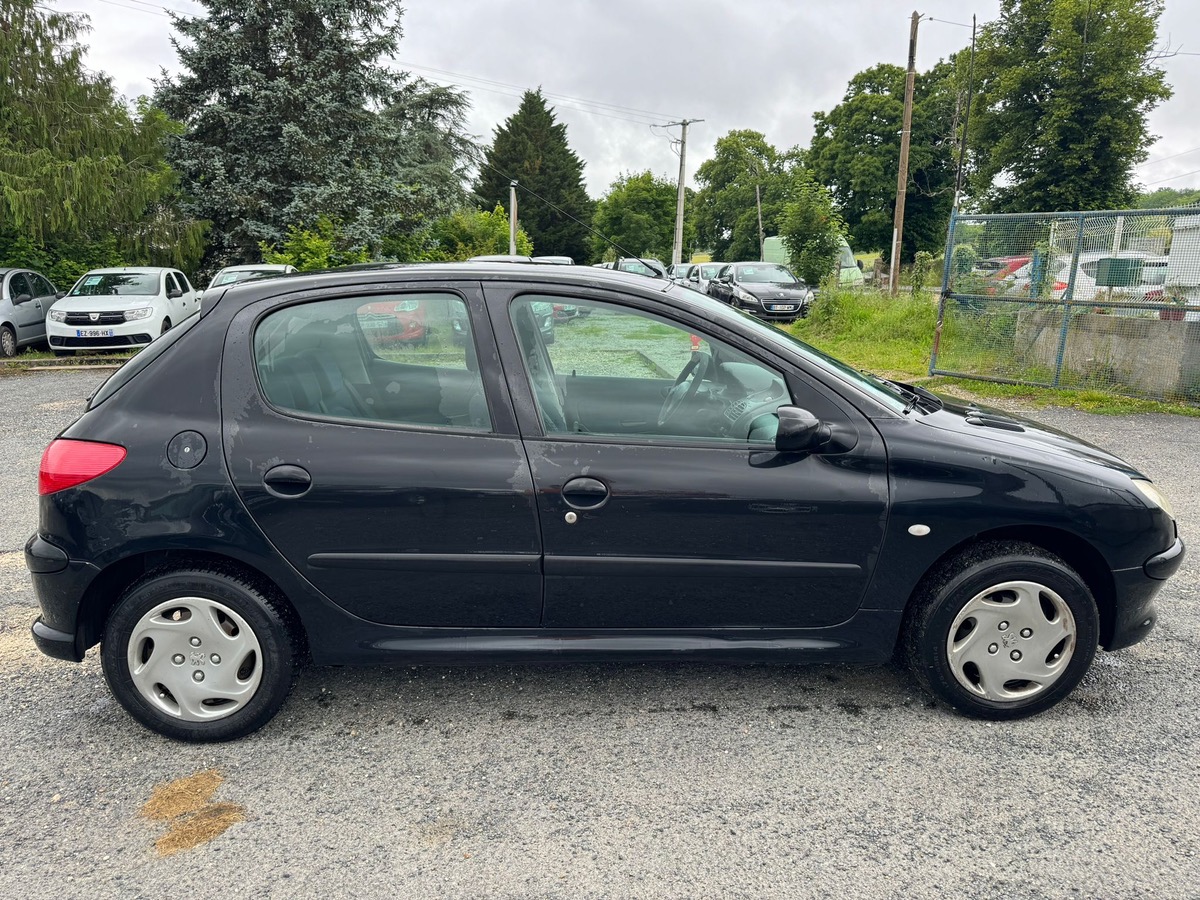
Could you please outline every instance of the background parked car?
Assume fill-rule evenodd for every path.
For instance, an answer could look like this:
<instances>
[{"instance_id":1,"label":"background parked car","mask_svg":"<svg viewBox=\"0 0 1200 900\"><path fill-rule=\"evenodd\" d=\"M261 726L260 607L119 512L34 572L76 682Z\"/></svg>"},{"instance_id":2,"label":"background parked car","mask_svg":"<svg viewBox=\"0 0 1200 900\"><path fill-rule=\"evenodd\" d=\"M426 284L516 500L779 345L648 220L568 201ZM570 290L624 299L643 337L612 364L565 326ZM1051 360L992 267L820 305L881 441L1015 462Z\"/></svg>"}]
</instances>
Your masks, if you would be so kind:
<instances>
[{"instance_id":1,"label":"background parked car","mask_svg":"<svg viewBox=\"0 0 1200 900\"><path fill-rule=\"evenodd\" d=\"M294 273L298 270L294 266L285 264L270 264L260 263L229 266L222 269L214 276L206 290L229 285L255 277L267 277L281 274Z\"/></svg>"},{"instance_id":2,"label":"background parked car","mask_svg":"<svg viewBox=\"0 0 1200 900\"><path fill-rule=\"evenodd\" d=\"M398 302L392 300L366 305L360 315L360 325L379 346L427 346L431 330L427 324L425 306L416 299L405 299Z\"/></svg>"},{"instance_id":3,"label":"background parked car","mask_svg":"<svg viewBox=\"0 0 1200 900\"><path fill-rule=\"evenodd\" d=\"M574 265L574 259L568 256L538 256L532 258L535 263L561 265Z\"/></svg>"},{"instance_id":4,"label":"background parked car","mask_svg":"<svg viewBox=\"0 0 1200 900\"><path fill-rule=\"evenodd\" d=\"M616 270L658 278L666 278L666 266L659 260L652 258L630 258L619 258L613 266Z\"/></svg>"},{"instance_id":5,"label":"background parked car","mask_svg":"<svg viewBox=\"0 0 1200 900\"><path fill-rule=\"evenodd\" d=\"M155 337L200 311L199 296L183 273L173 269L154 267L123 267L92 270L79 279L69 293L55 304L48 317L46 328L49 344L56 356L70 356L80 349L103 350L125 350L148 345Z\"/></svg>"},{"instance_id":6,"label":"background parked car","mask_svg":"<svg viewBox=\"0 0 1200 900\"><path fill-rule=\"evenodd\" d=\"M791 321L806 316L814 293L785 266L771 263L749 262L729 264L722 268L716 278L709 282L707 293L717 299L765 319Z\"/></svg>"},{"instance_id":7,"label":"background parked car","mask_svg":"<svg viewBox=\"0 0 1200 900\"><path fill-rule=\"evenodd\" d=\"M687 281L688 275L694 264L688 263L680 263L669 266L667 270L667 277L679 283L683 283Z\"/></svg>"},{"instance_id":8,"label":"background parked car","mask_svg":"<svg viewBox=\"0 0 1200 900\"><path fill-rule=\"evenodd\" d=\"M708 283L717 276L725 263L699 263L689 271L688 280L692 287L702 293L708 293Z\"/></svg>"},{"instance_id":9,"label":"background parked car","mask_svg":"<svg viewBox=\"0 0 1200 900\"><path fill-rule=\"evenodd\" d=\"M0 356L12 357L23 348L33 343L46 341L46 314L60 295L50 281L39 273L30 270L0 268Z\"/></svg>"}]
</instances>

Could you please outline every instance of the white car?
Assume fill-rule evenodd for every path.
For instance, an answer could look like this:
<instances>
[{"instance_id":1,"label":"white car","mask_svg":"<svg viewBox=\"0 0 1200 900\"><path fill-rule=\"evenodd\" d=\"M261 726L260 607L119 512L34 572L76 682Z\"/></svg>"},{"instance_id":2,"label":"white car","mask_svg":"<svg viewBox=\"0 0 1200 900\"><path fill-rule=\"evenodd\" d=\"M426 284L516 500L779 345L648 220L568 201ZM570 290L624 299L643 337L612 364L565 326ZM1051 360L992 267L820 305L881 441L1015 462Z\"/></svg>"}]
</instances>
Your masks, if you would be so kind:
<instances>
[{"instance_id":1,"label":"white car","mask_svg":"<svg viewBox=\"0 0 1200 900\"><path fill-rule=\"evenodd\" d=\"M1073 301L1082 303L1103 302L1108 299L1109 289L1097 284L1097 274L1102 261L1107 259L1140 261L1140 284L1111 289L1114 302L1134 303L1161 302L1163 284L1166 272L1167 258L1139 251L1122 251L1116 254L1109 252L1087 252L1080 255L1073 293ZM1053 259L1047 267L1047 279L1054 277L1047 297L1057 300L1065 296L1071 257L1061 256ZM1028 296L1030 289L1032 263L1026 263L1003 280L1005 295ZM1116 307L1116 315L1135 315L1140 311L1127 307Z\"/></svg>"},{"instance_id":2,"label":"white car","mask_svg":"<svg viewBox=\"0 0 1200 900\"><path fill-rule=\"evenodd\" d=\"M72 356L78 350L124 350L146 346L157 336L199 312L199 295L182 273L175 269L151 267L123 267L92 270L79 279L65 297L54 304L46 321L47 339L55 356Z\"/></svg>"},{"instance_id":3,"label":"white car","mask_svg":"<svg viewBox=\"0 0 1200 900\"><path fill-rule=\"evenodd\" d=\"M211 281L206 291L210 291L218 287L227 287L233 284L256 277L264 277L297 272L294 266L286 264L272 264L260 263L229 266L218 271Z\"/></svg>"}]
</instances>

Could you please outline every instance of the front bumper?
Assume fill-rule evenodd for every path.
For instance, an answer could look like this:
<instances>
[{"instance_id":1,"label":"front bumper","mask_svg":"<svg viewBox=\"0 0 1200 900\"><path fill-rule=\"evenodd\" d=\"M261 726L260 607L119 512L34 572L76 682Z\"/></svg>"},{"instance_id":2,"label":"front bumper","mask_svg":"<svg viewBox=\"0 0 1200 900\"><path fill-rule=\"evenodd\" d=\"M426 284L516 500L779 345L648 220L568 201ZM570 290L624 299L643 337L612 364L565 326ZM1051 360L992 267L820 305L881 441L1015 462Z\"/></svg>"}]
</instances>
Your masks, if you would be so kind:
<instances>
[{"instance_id":1,"label":"front bumper","mask_svg":"<svg viewBox=\"0 0 1200 900\"><path fill-rule=\"evenodd\" d=\"M1102 635L1102 646L1109 651L1119 650L1145 640L1159 618L1155 598L1167 579L1178 570L1185 556L1185 545L1177 536L1172 545L1166 550L1149 558L1141 567L1113 571L1116 594L1116 604L1110 634Z\"/></svg>"},{"instance_id":2,"label":"front bumper","mask_svg":"<svg viewBox=\"0 0 1200 900\"><path fill-rule=\"evenodd\" d=\"M71 325L47 321L46 326L48 342L53 349L126 349L145 346L161 331L162 318L159 314L146 319L108 324ZM93 330L112 331L112 335L96 337L81 337L77 334L81 331Z\"/></svg>"}]
</instances>

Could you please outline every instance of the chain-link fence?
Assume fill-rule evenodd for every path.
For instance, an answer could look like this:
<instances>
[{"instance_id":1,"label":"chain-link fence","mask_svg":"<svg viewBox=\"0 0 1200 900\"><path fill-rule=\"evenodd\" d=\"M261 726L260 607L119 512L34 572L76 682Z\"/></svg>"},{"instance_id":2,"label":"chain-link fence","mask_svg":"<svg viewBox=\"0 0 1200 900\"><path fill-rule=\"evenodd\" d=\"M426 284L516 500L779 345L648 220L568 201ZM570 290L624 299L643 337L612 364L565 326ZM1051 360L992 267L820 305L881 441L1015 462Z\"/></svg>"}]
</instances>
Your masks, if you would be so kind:
<instances>
[{"instance_id":1,"label":"chain-link fence","mask_svg":"<svg viewBox=\"0 0 1200 900\"><path fill-rule=\"evenodd\" d=\"M937 325L929 373L1031 385L1091 389L1159 399L1200 401L1200 208L1135 211L952 216Z\"/></svg>"}]
</instances>

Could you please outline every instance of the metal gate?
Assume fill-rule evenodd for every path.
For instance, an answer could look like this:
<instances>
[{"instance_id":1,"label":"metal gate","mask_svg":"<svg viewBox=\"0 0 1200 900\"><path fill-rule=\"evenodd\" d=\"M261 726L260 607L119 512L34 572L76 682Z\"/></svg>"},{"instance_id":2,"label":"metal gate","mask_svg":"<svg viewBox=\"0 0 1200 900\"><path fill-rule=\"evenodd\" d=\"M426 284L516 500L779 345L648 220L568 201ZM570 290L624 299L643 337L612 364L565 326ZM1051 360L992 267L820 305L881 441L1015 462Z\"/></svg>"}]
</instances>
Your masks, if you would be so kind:
<instances>
[{"instance_id":1,"label":"metal gate","mask_svg":"<svg viewBox=\"0 0 1200 900\"><path fill-rule=\"evenodd\" d=\"M1200 207L1175 209L982 215L955 214L950 223L937 324L931 355L929 373L1016 384L1096 390L1160 399L1200 401Z\"/></svg>"}]
</instances>

